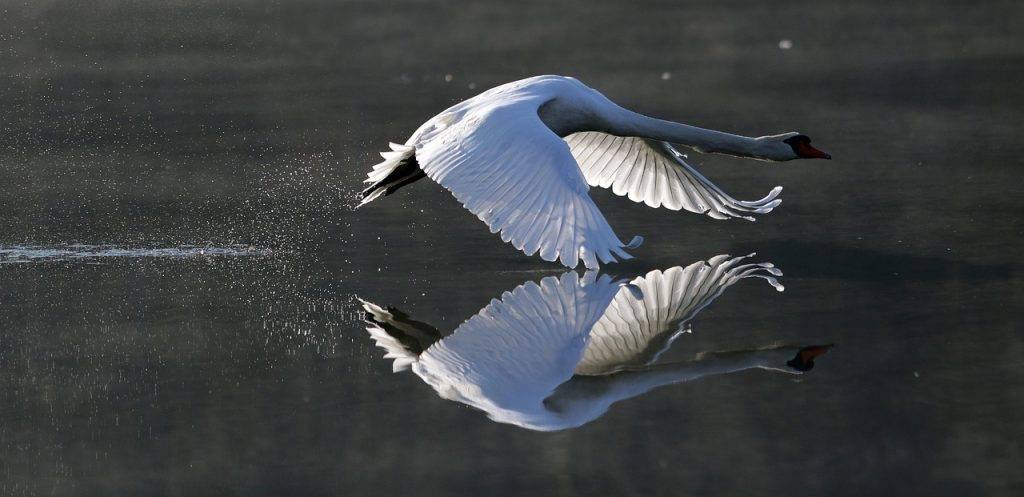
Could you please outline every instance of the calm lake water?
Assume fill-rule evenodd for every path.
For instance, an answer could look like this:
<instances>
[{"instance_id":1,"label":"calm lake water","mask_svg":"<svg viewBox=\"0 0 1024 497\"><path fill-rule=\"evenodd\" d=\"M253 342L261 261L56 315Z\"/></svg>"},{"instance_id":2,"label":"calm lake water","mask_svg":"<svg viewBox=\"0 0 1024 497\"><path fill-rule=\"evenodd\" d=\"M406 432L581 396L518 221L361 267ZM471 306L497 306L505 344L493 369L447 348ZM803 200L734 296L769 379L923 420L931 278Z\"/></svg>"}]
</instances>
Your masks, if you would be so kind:
<instances>
[{"instance_id":1,"label":"calm lake water","mask_svg":"<svg viewBox=\"0 0 1024 497\"><path fill-rule=\"evenodd\" d=\"M1024 7L1018 2L704 2L439 5L421 2L44 2L0 4L0 481L1 495L311 495L971 495L1024 494L1024 337L1021 333L1024 122ZM737 283L700 314L660 360L685 361L707 352L828 343L836 346L802 377L757 369L689 381L617 403L605 415L579 428L545 433L493 422L478 410L441 398L412 372L394 373L365 330L359 297L400 310L447 333L506 291L565 271L505 245L438 185L425 180L358 211L351 210L366 171L389 141L401 141L436 112L493 85L545 72L575 76L626 106L647 114L753 136L799 129L836 159L772 164L690 154L693 164L737 198L756 198L783 184L782 206L753 224L648 208L595 188L591 193L619 235L647 237L635 260L603 268L621 279L728 254L756 253L783 270L784 294L755 279Z\"/></svg>"}]
</instances>

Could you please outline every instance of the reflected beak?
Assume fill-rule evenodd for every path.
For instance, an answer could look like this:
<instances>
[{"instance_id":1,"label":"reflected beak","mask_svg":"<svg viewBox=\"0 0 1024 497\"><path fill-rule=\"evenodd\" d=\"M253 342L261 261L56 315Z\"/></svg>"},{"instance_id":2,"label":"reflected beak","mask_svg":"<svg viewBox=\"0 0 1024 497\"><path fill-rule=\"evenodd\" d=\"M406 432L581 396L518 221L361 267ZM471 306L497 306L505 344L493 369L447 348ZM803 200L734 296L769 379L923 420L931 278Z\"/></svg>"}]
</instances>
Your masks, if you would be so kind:
<instances>
[{"instance_id":1,"label":"reflected beak","mask_svg":"<svg viewBox=\"0 0 1024 497\"><path fill-rule=\"evenodd\" d=\"M795 144L794 149L798 156L802 158L806 158L831 159L831 155L812 146L809 143L803 142Z\"/></svg>"},{"instance_id":2,"label":"reflected beak","mask_svg":"<svg viewBox=\"0 0 1024 497\"><path fill-rule=\"evenodd\" d=\"M814 358L818 357L826 353L833 346L830 344L828 345L808 346L799 350L795 357L786 363L790 367L802 372L810 371L814 366Z\"/></svg>"},{"instance_id":3,"label":"reflected beak","mask_svg":"<svg viewBox=\"0 0 1024 497\"><path fill-rule=\"evenodd\" d=\"M801 361L807 362L811 361L815 358L825 354L832 346L830 343L829 345L813 346L806 347L800 350L798 354Z\"/></svg>"}]
</instances>

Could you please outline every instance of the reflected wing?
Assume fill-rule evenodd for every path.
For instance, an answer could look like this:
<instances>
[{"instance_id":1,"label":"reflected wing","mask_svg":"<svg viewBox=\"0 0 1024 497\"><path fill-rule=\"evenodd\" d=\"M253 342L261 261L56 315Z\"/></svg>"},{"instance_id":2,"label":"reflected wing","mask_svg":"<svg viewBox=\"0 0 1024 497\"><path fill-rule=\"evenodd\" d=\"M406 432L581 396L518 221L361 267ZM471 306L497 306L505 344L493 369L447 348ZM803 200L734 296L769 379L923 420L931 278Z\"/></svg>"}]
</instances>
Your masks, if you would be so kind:
<instances>
[{"instance_id":1,"label":"reflected wing","mask_svg":"<svg viewBox=\"0 0 1024 497\"><path fill-rule=\"evenodd\" d=\"M565 142L549 130L530 106L491 107L469 114L418 146L416 156L426 174L452 192L463 205L487 224L492 232L500 232L502 239L528 255L538 252L543 259L550 261L558 260L567 267L575 267L581 258L588 268L598 267L598 260L605 263L631 258L622 250L624 246L588 195L588 187Z\"/></svg>"},{"instance_id":2,"label":"reflected wing","mask_svg":"<svg viewBox=\"0 0 1024 497\"><path fill-rule=\"evenodd\" d=\"M578 374L593 375L610 373L620 369L648 364L655 360L687 326L688 322L730 286L743 278L756 277L765 279L781 291L782 287L774 277L782 274L769 263L740 264L745 257L730 258L725 255L719 255L705 262L701 261L685 267L675 267L665 271L653 271L630 282L642 292L642 298L629 291L620 291L592 331L590 341L576 370Z\"/></svg>"},{"instance_id":3,"label":"reflected wing","mask_svg":"<svg viewBox=\"0 0 1024 497\"><path fill-rule=\"evenodd\" d=\"M777 186L763 199L755 201L739 201L728 195L683 160L683 156L669 143L637 137L621 137L599 132L580 132L565 138L589 185L612 189L614 193L656 208L662 206L672 210L684 209L693 212L706 214L717 219L737 217L753 220L752 214L768 213L782 201L777 197L783 188Z\"/></svg>"},{"instance_id":4,"label":"reflected wing","mask_svg":"<svg viewBox=\"0 0 1024 497\"><path fill-rule=\"evenodd\" d=\"M406 369L417 360L422 352L441 339L441 332L429 324L413 320L406 314L392 307L386 309L366 300L357 297L364 310L364 321L367 325L366 329L377 346L385 350L385 359L393 359L392 370L398 372Z\"/></svg>"},{"instance_id":5,"label":"reflected wing","mask_svg":"<svg viewBox=\"0 0 1024 497\"><path fill-rule=\"evenodd\" d=\"M416 372L439 390L440 395L472 405L492 413L497 409L513 410L538 405L558 386L570 378L586 343L589 331L615 296L620 286L605 275L595 281L581 281L576 272L567 272L559 278L547 277L538 284L530 282L502 295L501 300L492 300L490 304L464 323L451 335L438 342L420 356Z\"/></svg>"}]
</instances>

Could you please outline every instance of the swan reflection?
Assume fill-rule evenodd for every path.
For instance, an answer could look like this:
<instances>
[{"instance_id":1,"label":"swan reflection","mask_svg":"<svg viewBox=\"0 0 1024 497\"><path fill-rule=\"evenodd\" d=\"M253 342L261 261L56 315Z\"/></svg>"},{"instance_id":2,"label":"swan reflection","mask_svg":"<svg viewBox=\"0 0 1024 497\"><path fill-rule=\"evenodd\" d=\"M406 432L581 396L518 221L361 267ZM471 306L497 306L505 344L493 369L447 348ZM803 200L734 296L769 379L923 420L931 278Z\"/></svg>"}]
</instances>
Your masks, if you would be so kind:
<instances>
[{"instance_id":1,"label":"swan reflection","mask_svg":"<svg viewBox=\"0 0 1024 497\"><path fill-rule=\"evenodd\" d=\"M399 311L363 301L369 334L393 362L394 372L410 369L444 397L480 409L495 421L534 430L551 431L581 426L603 415L612 404L644 393L659 386L753 368L799 374L812 368L814 358L824 353L829 346L789 347L706 353L691 361L653 364L678 336L688 330L688 322L730 286L745 278L763 278L780 291L784 288L775 279L782 273L768 263L744 263L744 257L719 256L687 266L652 272L626 283L589 271L584 278L573 272L524 284L494 300L446 337L429 325L415 321Z\"/></svg>"}]
</instances>

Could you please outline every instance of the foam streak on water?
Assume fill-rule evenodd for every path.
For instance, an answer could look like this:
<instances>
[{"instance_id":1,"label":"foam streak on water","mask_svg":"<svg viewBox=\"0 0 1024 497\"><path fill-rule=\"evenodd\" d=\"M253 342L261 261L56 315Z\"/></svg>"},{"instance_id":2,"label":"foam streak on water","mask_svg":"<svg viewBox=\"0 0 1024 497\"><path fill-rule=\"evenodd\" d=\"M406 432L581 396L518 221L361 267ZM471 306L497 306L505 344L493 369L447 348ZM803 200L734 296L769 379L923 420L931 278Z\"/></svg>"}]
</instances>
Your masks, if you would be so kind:
<instances>
[{"instance_id":1,"label":"foam streak on water","mask_svg":"<svg viewBox=\"0 0 1024 497\"><path fill-rule=\"evenodd\" d=\"M40 246L28 245L0 246L0 263L20 263L105 258L176 258L253 256L268 255L270 250L244 245L233 245L220 247L184 245L172 247L128 247L112 245L75 245Z\"/></svg>"}]
</instances>

